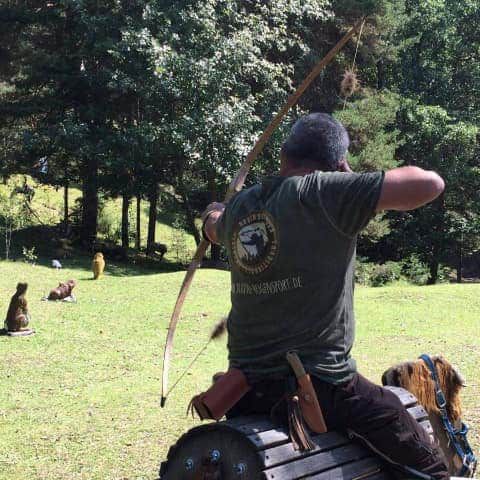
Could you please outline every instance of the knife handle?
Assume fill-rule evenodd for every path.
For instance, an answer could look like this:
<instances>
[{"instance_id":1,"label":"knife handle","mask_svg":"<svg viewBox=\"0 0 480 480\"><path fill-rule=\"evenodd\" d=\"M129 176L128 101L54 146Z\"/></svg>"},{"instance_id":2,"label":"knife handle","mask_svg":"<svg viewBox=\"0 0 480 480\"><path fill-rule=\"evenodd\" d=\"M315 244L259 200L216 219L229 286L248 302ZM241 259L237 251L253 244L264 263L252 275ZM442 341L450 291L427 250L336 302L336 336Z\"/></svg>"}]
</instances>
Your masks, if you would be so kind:
<instances>
[{"instance_id":1,"label":"knife handle","mask_svg":"<svg viewBox=\"0 0 480 480\"><path fill-rule=\"evenodd\" d=\"M296 378L298 379L306 375L306 372L301 361L296 352L292 351L288 351L286 355L287 360L295 374Z\"/></svg>"}]
</instances>

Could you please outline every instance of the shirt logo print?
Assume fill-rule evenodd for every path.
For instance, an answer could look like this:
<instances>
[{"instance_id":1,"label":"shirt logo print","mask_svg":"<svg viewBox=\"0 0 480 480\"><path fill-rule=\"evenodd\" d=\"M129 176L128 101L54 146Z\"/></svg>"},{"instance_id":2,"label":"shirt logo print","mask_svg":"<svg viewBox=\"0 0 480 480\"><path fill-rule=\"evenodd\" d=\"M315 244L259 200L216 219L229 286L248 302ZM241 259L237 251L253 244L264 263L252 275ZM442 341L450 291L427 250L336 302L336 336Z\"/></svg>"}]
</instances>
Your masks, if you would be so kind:
<instances>
[{"instance_id":1,"label":"shirt logo print","mask_svg":"<svg viewBox=\"0 0 480 480\"><path fill-rule=\"evenodd\" d=\"M233 260L238 267L245 272L251 274L258 274L264 271L271 266L275 259L278 251L278 238L277 233L273 219L267 212L258 212L250 214L239 222L232 239L232 244Z\"/></svg>"}]
</instances>

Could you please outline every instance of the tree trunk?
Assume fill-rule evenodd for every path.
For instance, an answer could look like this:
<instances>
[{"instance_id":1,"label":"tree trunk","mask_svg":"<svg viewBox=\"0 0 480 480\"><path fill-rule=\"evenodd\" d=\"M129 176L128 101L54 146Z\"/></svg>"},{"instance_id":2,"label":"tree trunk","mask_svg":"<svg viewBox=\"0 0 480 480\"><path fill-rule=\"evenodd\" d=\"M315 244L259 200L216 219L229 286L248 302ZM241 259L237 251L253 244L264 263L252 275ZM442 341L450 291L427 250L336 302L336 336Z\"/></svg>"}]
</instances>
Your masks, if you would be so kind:
<instances>
[{"instance_id":1,"label":"tree trunk","mask_svg":"<svg viewBox=\"0 0 480 480\"><path fill-rule=\"evenodd\" d=\"M68 197L69 193L69 186L68 181L66 181L64 187L64 227L63 225L64 231L64 235L68 235L69 227L69 201Z\"/></svg>"},{"instance_id":2,"label":"tree trunk","mask_svg":"<svg viewBox=\"0 0 480 480\"><path fill-rule=\"evenodd\" d=\"M208 172L208 187L210 195L210 202L217 202L217 192L214 174L214 172L210 170ZM219 261L220 255L220 246L212 243L210 248L211 254L211 261L215 262Z\"/></svg>"},{"instance_id":3,"label":"tree trunk","mask_svg":"<svg viewBox=\"0 0 480 480\"><path fill-rule=\"evenodd\" d=\"M136 232L135 247L137 251L140 251L141 245L141 196L137 194L136 203Z\"/></svg>"},{"instance_id":4,"label":"tree trunk","mask_svg":"<svg viewBox=\"0 0 480 480\"><path fill-rule=\"evenodd\" d=\"M92 249L97 235L98 211L98 160L94 157L85 161L85 165L83 173L83 180L82 219L81 241L86 248Z\"/></svg>"},{"instance_id":5,"label":"tree trunk","mask_svg":"<svg viewBox=\"0 0 480 480\"><path fill-rule=\"evenodd\" d=\"M436 284L436 283L438 279L438 275L439 263L435 256L430 260L429 265L429 275L430 275L427 283L430 285Z\"/></svg>"},{"instance_id":6,"label":"tree trunk","mask_svg":"<svg viewBox=\"0 0 480 480\"><path fill-rule=\"evenodd\" d=\"M150 204L149 209L149 218L147 240L147 255L153 254L154 250L155 238L156 228L157 214L157 210L159 194L159 189L158 184L155 184L150 194L149 199Z\"/></svg>"},{"instance_id":7,"label":"tree trunk","mask_svg":"<svg viewBox=\"0 0 480 480\"><path fill-rule=\"evenodd\" d=\"M439 235L434 235L430 258L428 262L430 273L430 277L427 283L430 284L435 284L438 280L439 260L441 255L445 249L445 246L442 242L442 240ZM433 221L432 230L436 233L445 231L445 204L444 202L445 198L443 192L433 204L437 214Z\"/></svg>"},{"instance_id":8,"label":"tree trunk","mask_svg":"<svg viewBox=\"0 0 480 480\"><path fill-rule=\"evenodd\" d=\"M178 185L179 187L179 192L182 198L182 205L184 209L186 215L187 225L188 230L194 237L197 247L201 241L201 237L199 232L195 223L195 217L190 205L190 203L182 177L181 179L180 177Z\"/></svg>"},{"instance_id":9,"label":"tree trunk","mask_svg":"<svg viewBox=\"0 0 480 480\"><path fill-rule=\"evenodd\" d=\"M385 84L385 72L384 63L383 59L381 59L376 62L377 74L377 88L378 90L382 90L384 88Z\"/></svg>"},{"instance_id":10,"label":"tree trunk","mask_svg":"<svg viewBox=\"0 0 480 480\"><path fill-rule=\"evenodd\" d=\"M456 279L457 283L462 283L463 263L463 233L462 231L459 246L458 259L457 272Z\"/></svg>"},{"instance_id":11,"label":"tree trunk","mask_svg":"<svg viewBox=\"0 0 480 480\"><path fill-rule=\"evenodd\" d=\"M122 247L126 252L129 247L129 211L130 199L128 195L124 194L122 197L122 212L121 233L121 237Z\"/></svg>"}]
</instances>

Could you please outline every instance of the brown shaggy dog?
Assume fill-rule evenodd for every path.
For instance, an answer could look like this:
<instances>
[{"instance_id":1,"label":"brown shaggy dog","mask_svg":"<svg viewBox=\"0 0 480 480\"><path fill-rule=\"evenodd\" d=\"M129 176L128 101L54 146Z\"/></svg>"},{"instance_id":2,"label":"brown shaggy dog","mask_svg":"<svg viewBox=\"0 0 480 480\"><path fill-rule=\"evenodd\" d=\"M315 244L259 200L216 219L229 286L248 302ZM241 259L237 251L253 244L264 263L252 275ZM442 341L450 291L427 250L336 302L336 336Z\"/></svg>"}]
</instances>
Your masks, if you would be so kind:
<instances>
[{"instance_id":1,"label":"brown shaggy dog","mask_svg":"<svg viewBox=\"0 0 480 480\"><path fill-rule=\"evenodd\" d=\"M401 387L411 392L427 412L436 438L447 459L450 474L455 475L459 473L462 466L462 462L451 445L444 429L439 410L436 403L435 386L428 368L422 359L395 365L386 371L382 377L382 384ZM462 407L460 397L460 390L465 384L464 377L446 360L440 356L431 356L432 360L436 368L439 382L447 403L447 411L451 421L455 428L459 428L461 424Z\"/></svg>"},{"instance_id":2,"label":"brown shaggy dog","mask_svg":"<svg viewBox=\"0 0 480 480\"><path fill-rule=\"evenodd\" d=\"M97 252L94 257L92 264L92 268L94 277L94 279L99 279L103 274L105 267L105 262L103 254L99 252Z\"/></svg>"},{"instance_id":3,"label":"brown shaggy dog","mask_svg":"<svg viewBox=\"0 0 480 480\"><path fill-rule=\"evenodd\" d=\"M424 406L428 413L440 414L436 403L434 383L428 368L422 360L419 359L411 362L406 362L392 367L383 374L382 379L382 384L387 385L398 386L406 389L416 396L420 404ZM461 374L446 360L440 356L433 356L432 359L436 368L440 384L446 398L448 413L453 423L461 418L462 412L461 402L459 394L462 387L465 386L465 382Z\"/></svg>"}]
</instances>

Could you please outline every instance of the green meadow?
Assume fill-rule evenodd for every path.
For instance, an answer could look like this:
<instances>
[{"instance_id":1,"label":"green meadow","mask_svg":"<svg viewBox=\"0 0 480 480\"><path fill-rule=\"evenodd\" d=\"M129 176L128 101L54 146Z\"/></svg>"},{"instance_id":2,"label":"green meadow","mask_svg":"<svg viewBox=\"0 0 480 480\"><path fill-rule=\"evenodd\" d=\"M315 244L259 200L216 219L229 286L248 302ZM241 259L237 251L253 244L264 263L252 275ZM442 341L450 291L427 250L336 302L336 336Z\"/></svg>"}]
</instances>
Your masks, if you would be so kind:
<instances>
[{"instance_id":1,"label":"green meadow","mask_svg":"<svg viewBox=\"0 0 480 480\"><path fill-rule=\"evenodd\" d=\"M165 409L160 409L161 361L168 322L184 273L155 273L108 264L106 276L98 281L91 280L90 261L78 259L70 265L66 259L63 271L17 262L0 262L0 311L5 312L17 281L29 282L28 300L36 335L24 338L0 337L0 479L136 480L157 478L159 463L166 455L169 445L196 422L186 417L185 411L190 397L208 386L212 374L226 367L225 338L211 344L172 393ZM457 365L466 377L469 385L464 391L465 418L472 428L471 439L475 448L480 447L480 418L478 368L480 361L480 285L441 285L430 287L398 285L382 288L358 288L356 293L357 339L355 354L362 372L370 379L378 382L383 371L395 362L414 358L423 352L440 353ZM174 382L207 340L213 326L229 309L229 273L202 269L197 274L185 306L176 336L170 384ZM59 281L74 278L78 281L76 304L42 302L41 297Z\"/></svg>"}]
</instances>

